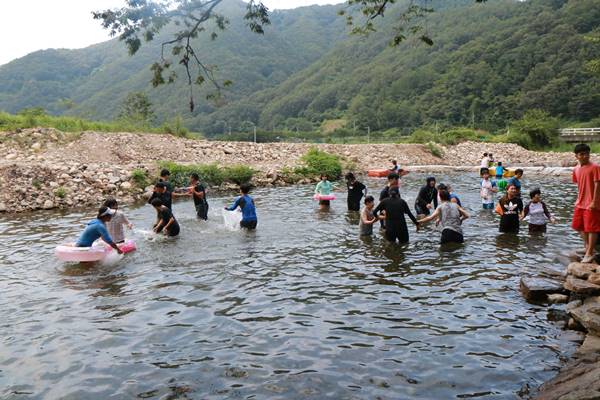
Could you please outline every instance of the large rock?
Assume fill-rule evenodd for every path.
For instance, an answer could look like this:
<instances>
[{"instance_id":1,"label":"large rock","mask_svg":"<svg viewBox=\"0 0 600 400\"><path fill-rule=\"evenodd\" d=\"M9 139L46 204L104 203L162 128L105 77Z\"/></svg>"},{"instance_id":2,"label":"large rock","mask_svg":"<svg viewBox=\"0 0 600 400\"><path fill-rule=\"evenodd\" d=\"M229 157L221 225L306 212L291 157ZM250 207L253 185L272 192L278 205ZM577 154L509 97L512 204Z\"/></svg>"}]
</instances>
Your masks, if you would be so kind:
<instances>
[{"instance_id":1,"label":"large rock","mask_svg":"<svg viewBox=\"0 0 600 400\"><path fill-rule=\"evenodd\" d=\"M582 295L588 296L593 295L600 294L600 285L596 285L585 280L580 279L572 276L568 276L564 284L564 288L572 292Z\"/></svg>"},{"instance_id":2,"label":"large rock","mask_svg":"<svg viewBox=\"0 0 600 400\"><path fill-rule=\"evenodd\" d=\"M593 273L587 278L588 282L592 283L593 284L600 285L600 273Z\"/></svg>"},{"instance_id":3,"label":"large rock","mask_svg":"<svg viewBox=\"0 0 600 400\"><path fill-rule=\"evenodd\" d=\"M582 279L586 280L592 274L596 272L597 265L594 264L574 262L568 265L567 269L567 273L576 277Z\"/></svg>"},{"instance_id":4,"label":"large rock","mask_svg":"<svg viewBox=\"0 0 600 400\"><path fill-rule=\"evenodd\" d=\"M590 304L586 304L571 311L571 315L583 326L591 333L596 335L600 335L600 304L596 303L592 303Z\"/></svg>"},{"instance_id":5,"label":"large rock","mask_svg":"<svg viewBox=\"0 0 600 400\"><path fill-rule=\"evenodd\" d=\"M559 282L550 279L538 278L522 277L520 281L520 290L527 301L534 302L546 302L548 294L559 293L563 293L564 291L563 285Z\"/></svg>"},{"instance_id":6,"label":"large rock","mask_svg":"<svg viewBox=\"0 0 600 400\"><path fill-rule=\"evenodd\" d=\"M43 205L43 209L47 209L45 210L51 209L55 207L54 203L50 200L46 200Z\"/></svg>"}]
</instances>

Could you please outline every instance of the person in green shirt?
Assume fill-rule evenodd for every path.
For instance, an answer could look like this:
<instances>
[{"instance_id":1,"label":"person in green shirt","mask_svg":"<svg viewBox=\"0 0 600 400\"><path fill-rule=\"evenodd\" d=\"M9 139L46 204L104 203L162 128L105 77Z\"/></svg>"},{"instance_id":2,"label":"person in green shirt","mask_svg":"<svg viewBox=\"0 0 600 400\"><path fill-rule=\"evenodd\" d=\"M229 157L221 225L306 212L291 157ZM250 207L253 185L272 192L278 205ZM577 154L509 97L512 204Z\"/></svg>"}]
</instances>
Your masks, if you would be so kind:
<instances>
[{"instance_id":1,"label":"person in green shirt","mask_svg":"<svg viewBox=\"0 0 600 400\"><path fill-rule=\"evenodd\" d=\"M322 173L321 178L320 182L316 185L315 190L316 195L326 196L332 194L333 187L332 183L327 179L327 175L323 174ZM325 210L329 209L330 205L330 200L319 200L320 209Z\"/></svg>"}]
</instances>

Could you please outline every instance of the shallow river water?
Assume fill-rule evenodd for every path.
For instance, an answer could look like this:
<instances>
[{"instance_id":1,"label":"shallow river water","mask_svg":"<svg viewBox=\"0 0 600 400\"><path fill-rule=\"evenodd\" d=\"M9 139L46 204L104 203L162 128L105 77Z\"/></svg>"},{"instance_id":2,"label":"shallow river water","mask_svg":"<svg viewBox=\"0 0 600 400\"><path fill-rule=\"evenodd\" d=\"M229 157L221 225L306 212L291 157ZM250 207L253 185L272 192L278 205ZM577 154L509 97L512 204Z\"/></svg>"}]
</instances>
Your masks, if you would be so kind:
<instances>
[{"instance_id":1,"label":"shallow river water","mask_svg":"<svg viewBox=\"0 0 600 400\"><path fill-rule=\"evenodd\" d=\"M525 191L539 183L551 210L559 219L545 237L529 237L525 225L518 237L500 237L495 216L480 210L478 179L472 173L437 177L452 184L473 217L464 223L466 245L452 250L439 248L439 234L429 228L416 234L412 226L409 246L387 245L378 233L371 241L358 238L358 217L346 212L343 190L328 213L320 213L311 198L312 188L306 186L255 190L260 225L255 233L225 231L220 210L230 198L210 196L210 222L196 222L190 200L175 203L174 212L182 227L179 239L152 240L137 229L149 229L155 215L150 206L124 209L137 228L132 234L139 249L118 262L100 264L91 268L57 262L52 252L56 244L74 239L95 211L60 213L46 212L0 218L0 399L117 399L140 398L173 399L438 399L469 398L512 399L525 395L554 374L561 361L561 352L573 346L546 317L547 309L527 304L518 291L520 275L532 273L551 262L562 247L578 247L577 237L569 228L569 215L577 189L565 179L524 177ZM411 205L425 175L405 177L401 193ZM368 180L368 188L378 193L384 180Z\"/></svg>"}]
</instances>

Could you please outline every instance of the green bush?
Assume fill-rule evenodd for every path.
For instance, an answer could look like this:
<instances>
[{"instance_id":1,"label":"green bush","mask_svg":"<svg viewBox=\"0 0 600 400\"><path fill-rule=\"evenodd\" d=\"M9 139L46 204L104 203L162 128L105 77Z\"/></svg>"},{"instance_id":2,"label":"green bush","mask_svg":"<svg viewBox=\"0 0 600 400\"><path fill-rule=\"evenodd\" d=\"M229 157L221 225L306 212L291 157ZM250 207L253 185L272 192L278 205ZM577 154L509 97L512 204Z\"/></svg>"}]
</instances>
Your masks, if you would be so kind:
<instances>
[{"instance_id":1,"label":"green bush","mask_svg":"<svg viewBox=\"0 0 600 400\"><path fill-rule=\"evenodd\" d=\"M479 141L485 139L485 135L479 135L475 130L467 128L458 128L445 131L440 135L439 140L442 143L446 145L455 145L467 141Z\"/></svg>"},{"instance_id":2,"label":"green bush","mask_svg":"<svg viewBox=\"0 0 600 400\"><path fill-rule=\"evenodd\" d=\"M245 165L234 165L236 166L226 167L223 170L224 178L226 181L235 183L239 185L244 184L250 182L255 172L253 169Z\"/></svg>"},{"instance_id":3,"label":"green bush","mask_svg":"<svg viewBox=\"0 0 600 400\"><path fill-rule=\"evenodd\" d=\"M63 198L66 196L66 189L62 187L58 187L54 192L55 196L62 199Z\"/></svg>"},{"instance_id":4,"label":"green bush","mask_svg":"<svg viewBox=\"0 0 600 400\"><path fill-rule=\"evenodd\" d=\"M406 138L406 142L411 143L421 143L423 144L437 141L437 135L433 132L419 129L414 131L413 133Z\"/></svg>"},{"instance_id":5,"label":"green bush","mask_svg":"<svg viewBox=\"0 0 600 400\"><path fill-rule=\"evenodd\" d=\"M316 148L311 148L301 159L305 166L298 167L294 171L298 175L314 177L323 174L327 175L330 180L339 180L342 174L342 165L338 156L321 151Z\"/></svg>"},{"instance_id":6,"label":"green bush","mask_svg":"<svg viewBox=\"0 0 600 400\"><path fill-rule=\"evenodd\" d=\"M147 172L143 169L133 169L131 177L132 179L138 187L143 189L149 185L149 178Z\"/></svg>"},{"instance_id":7,"label":"green bush","mask_svg":"<svg viewBox=\"0 0 600 400\"><path fill-rule=\"evenodd\" d=\"M238 184L249 183L254 175L255 171L249 167L244 165L238 165L222 168L215 164L208 164L202 165L194 164L184 165L171 162L161 162L159 167L168 169L171 173L170 178L171 182L177 187L187 186L189 183L189 178L192 173L196 173L200 176L200 180L204 183L212 185L220 185L224 182L229 182Z\"/></svg>"},{"instance_id":8,"label":"green bush","mask_svg":"<svg viewBox=\"0 0 600 400\"><path fill-rule=\"evenodd\" d=\"M430 153L434 156L440 158L442 158L444 154L443 155L443 151L439 146L432 142L428 142L426 145L427 148Z\"/></svg>"},{"instance_id":9,"label":"green bush","mask_svg":"<svg viewBox=\"0 0 600 400\"><path fill-rule=\"evenodd\" d=\"M543 148L557 144L559 140L559 120L550 116L549 114L541 110L530 110L525 113L522 119L513 122L512 127L519 134L516 138L520 139L523 143L528 144L528 147L520 143L523 147L530 148Z\"/></svg>"}]
</instances>

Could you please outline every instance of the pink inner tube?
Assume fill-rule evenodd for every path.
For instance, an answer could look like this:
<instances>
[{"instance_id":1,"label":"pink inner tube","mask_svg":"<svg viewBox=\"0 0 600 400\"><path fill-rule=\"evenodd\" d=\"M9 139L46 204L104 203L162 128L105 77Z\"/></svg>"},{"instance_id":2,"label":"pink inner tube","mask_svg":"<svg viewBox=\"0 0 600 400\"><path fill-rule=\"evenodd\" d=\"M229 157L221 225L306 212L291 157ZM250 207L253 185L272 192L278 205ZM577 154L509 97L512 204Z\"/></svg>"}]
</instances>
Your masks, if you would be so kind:
<instances>
[{"instance_id":1,"label":"pink inner tube","mask_svg":"<svg viewBox=\"0 0 600 400\"><path fill-rule=\"evenodd\" d=\"M315 194L313 198L313 199L317 201L328 200L335 200L336 198L334 194L324 195L319 194Z\"/></svg>"},{"instance_id":2,"label":"pink inner tube","mask_svg":"<svg viewBox=\"0 0 600 400\"><path fill-rule=\"evenodd\" d=\"M70 243L68 244L60 245L55 248L55 255L59 260L69 262L93 262L103 260L107 253L107 251L104 246L84 247L76 247L74 243Z\"/></svg>"},{"instance_id":3,"label":"pink inner tube","mask_svg":"<svg viewBox=\"0 0 600 400\"><path fill-rule=\"evenodd\" d=\"M137 249L136 246L135 242L132 240L126 240L124 243L118 244L119 249L125 254L135 251ZM111 247L107 245L106 247L107 251L113 251L112 247Z\"/></svg>"}]
</instances>

